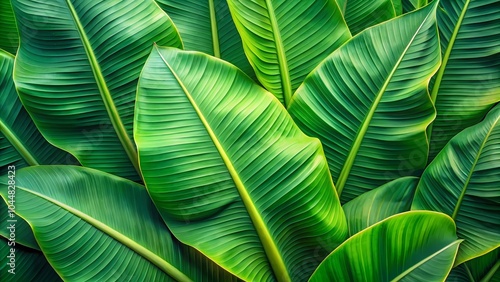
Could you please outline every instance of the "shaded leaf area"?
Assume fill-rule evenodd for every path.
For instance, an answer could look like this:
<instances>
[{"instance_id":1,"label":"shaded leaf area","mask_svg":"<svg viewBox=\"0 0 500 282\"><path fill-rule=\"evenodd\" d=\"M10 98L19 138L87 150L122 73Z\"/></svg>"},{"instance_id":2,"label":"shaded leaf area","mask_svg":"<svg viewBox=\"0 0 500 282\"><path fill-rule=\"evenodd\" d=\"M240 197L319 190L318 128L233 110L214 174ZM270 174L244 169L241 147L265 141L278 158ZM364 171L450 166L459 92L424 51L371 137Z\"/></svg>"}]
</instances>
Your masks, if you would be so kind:
<instances>
[{"instance_id":1,"label":"shaded leaf area","mask_svg":"<svg viewBox=\"0 0 500 282\"><path fill-rule=\"evenodd\" d=\"M206 1L188 0L155 0L159 5L172 19L179 31L186 51L187 50L199 51L222 59L235 65L252 78L256 80L255 72L253 70L244 53L242 42L230 14L227 2L224 0L210 0Z\"/></svg>"},{"instance_id":2,"label":"shaded leaf area","mask_svg":"<svg viewBox=\"0 0 500 282\"><path fill-rule=\"evenodd\" d=\"M466 129L452 139L425 170L419 183L413 204L411 209L440 211L449 215L456 221L458 237L465 239L460 248L456 261L457 265L466 261L484 254L500 246L500 216L500 168L499 164L500 154L500 106L496 106L481 123Z\"/></svg>"},{"instance_id":3,"label":"shaded leaf area","mask_svg":"<svg viewBox=\"0 0 500 282\"><path fill-rule=\"evenodd\" d=\"M426 5L428 1L426 0L402 0L401 2L403 13L406 13L411 12Z\"/></svg>"},{"instance_id":4,"label":"shaded leaf area","mask_svg":"<svg viewBox=\"0 0 500 282\"><path fill-rule=\"evenodd\" d=\"M148 191L169 227L179 240L194 247L242 279L250 281L298 281L307 279L319 262L347 237L345 218L327 168L327 164L319 140L308 137L301 132L276 98L256 84L234 66L204 54L159 47L152 51L139 80L135 130L141 166Z\"/></svg>"},{"instance_id":5,"label":"shaded leaf area","mask_svg":"<svg viewBox=\"0 0 500 282\"><path fill-rule=\"evenodd\" d=\"M71 166L40 166L24 168L18 171L16 200L18 204L16 212L29 222L41 249L50 263L65 281L99 281L120 280L147 281L229 281L235 279L195 250L177 242L162 221L144 187L133 182L112 175L88 168ZM5 200L8 187L1 181L0 194Z\"/></svg>"},{"instance_id":6,"label":"shaded leaf area","mask_svg":"<svg viewBox=\"0 0 500 282\"><path fill-rule=\"evenodd\" d=\"M0 48L12 54L16 54L19 44L19 36L11 3L11 0L0 0L0 44Z\"/></svg>"},{"instance_id":7,"label":"shaded leaf area","mask_svg":"<svg viewBox=\"0 0 500 282\"><path fill-rule=\"evenodd\" d=\"M413 198L419 179L416 177L403 177L390 182L363 194L352 200L342 207L346 215L350 236L351 236L384 219L390 216L410 210Z\"/></svg>"},{"instance_id":8,"label":"shaded leaf area","mask_svg":"<svg viewBox=\"0 0 500 282\"><path fill-rule=\"evenodd\" d=\"M481 121L487 113L500 99L500 3L495 0L440 0L438 14L438 26L443 59L440 69L431 82L430 92L437 110L437 117L429 129L430 145L429 163L435 157L451 138L464 129Z\"/></svg>"},{"instance_id":9,"label":"shaded leaf area","mask_svg":"<svg viewBox=\"0 0 500 282\"><path fill-rule=\"evenodd\" d=\"M0 238L0 254L1 258L0 263L0 277L2 281L7 282L43 282L47 281L54 282L62 281L58 274L54 270L48 262L42 252L17 244L14 246L9 246L9 241L4 238ZM12 256L10 252L11 247L15 249L14 255L15 257L15 267L14 265L10 265L11 259L7 256ZM16 268L10 272L11 266Z\"/></svg>"},{"instance_id":10,"label":"shaded leaf area","mask_svg":"<svg viewBox=\"0 0 500 282\"><path fill-rule=\"evenodd\" d=\"M0 236L6 239L15 239L16 244L36 250L40 250L32 231L30 226L25 220L14 213L9 213L9 211L15 211L15 207L15 205L10 207L14 209L9 209L9 207L5 201L1 199L0 204ZM15 226L15 232L11 232L10 228L13 223Z\"/></svg>"},{"instance_id":11,"label":"shaded leaf area","mask_svg":"<svg viewBox=\"0 0 500 282\"><path fill-rule=\"evenodd\" d=\"M444 280L451 269L460 241L456 239L455 226L452 219L441 213L426 211L413 211L393 216L362 231L347 240L325 259L311 277L310 281L426 281L431 282Z\"/></svg>"},{"instance_id":12,"label":"shaded leaf area","mask_svg":"<svg viewBox=\"0 0 500 282\"><path fill-rule=\"evenodd\" d=\"M75 1L53 0L44 1L12 0L13 6L20 30L21 44L16 60L14 78L21 100L37 126L49 142L73 154L83 165L111 173L134 180L140 180L136 149L132 137L133 116L137 78L154 42L164 45L181 47L182 43L173 24L166 14L152 1L143 0L105 1Z\"/></svg>"},{"instance_id":13,"label":"shaded leaf area","mask_svg":"<svg viewBox=\"0 0 500 282\"><path fill-rule=\"evenodd\" d=\"M228 0L229 7L237 28L241 36L245 52L260 82L287 107L294 92L308 74L326 57L351 37L350 33L339 8L335 1L325 0L308 1L296 0Z\"/></svg>"},{"instance_id":14,"label":"shaded leaf area","mask_svg":"<svg viewBox=\"0 0 500 282\"><path fill-rule=\"evenodd\" d=\"M357 34L365 29L398 16L402 14L401 0L376 0L372 1L356 0L336 0L344 16L346 22L350 30L353 35Z\"/></svg>"},{"instance_id":15,"label":"shaded leaf area","mask_svg":"<svg viewBox=\"0 0 500 282\"><path fill-rule=\"evenodd\" d=\"M439 66L440 59L438 38L435 26L435 3L424 8L378 25L362 32L329 56L308 76L296 93L289 108L289 112L302 130L308 135L318 137L324 146L330 170L343 204L362 194L399 177L419 174L425 167L428 149L425 130L436 115L427 91L427 83Z\"/></svg>"},{"instance_id":16,"label":"shaded leaf area","mask_svg":"<svg viewBox=\"0 0 500 282\"><path fill-rule=\"evenodd\" d=\"M0 50L0 135L0 175L5 175L8 171L10 166L14 166L18 169L29 165L48 164L77 164L77 162L72 156L65 152L54 147L45 140L38 130L23 106L17 95L12 77L14 58L11 54Z\"/></svg>"},{"instance_id":17,"label":"shaded leaf area","mask_svg":"<svg viewBox=\"0 0 500 282\"><path fill-rule=\"evenodd\" d=\"M500 249L496 249L488 253L484 255L471 260L458 266L453 269L448 277L447 276L446 282L496 282L500 281Z\"/></svg>"}]
</instances>

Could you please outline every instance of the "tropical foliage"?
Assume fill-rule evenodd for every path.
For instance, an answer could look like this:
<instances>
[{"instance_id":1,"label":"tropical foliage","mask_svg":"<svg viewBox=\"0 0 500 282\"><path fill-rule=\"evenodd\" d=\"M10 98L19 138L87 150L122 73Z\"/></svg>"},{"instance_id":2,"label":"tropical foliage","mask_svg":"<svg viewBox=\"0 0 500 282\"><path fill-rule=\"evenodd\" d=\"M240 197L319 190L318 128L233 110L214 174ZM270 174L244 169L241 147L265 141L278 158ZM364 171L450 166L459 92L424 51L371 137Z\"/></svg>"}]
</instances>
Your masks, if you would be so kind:
<instances>
[{"instance_id":1,"label":"tropical foliage","mask_svg":"<svg viewBox=\"0 0 500 282\"><path fill-rule=\"evenodd\" d=\"M486 281L500 281L500 0L206 0L44 0L0 0L0 191L1 281Z\"/></svg>"}]
</instances>

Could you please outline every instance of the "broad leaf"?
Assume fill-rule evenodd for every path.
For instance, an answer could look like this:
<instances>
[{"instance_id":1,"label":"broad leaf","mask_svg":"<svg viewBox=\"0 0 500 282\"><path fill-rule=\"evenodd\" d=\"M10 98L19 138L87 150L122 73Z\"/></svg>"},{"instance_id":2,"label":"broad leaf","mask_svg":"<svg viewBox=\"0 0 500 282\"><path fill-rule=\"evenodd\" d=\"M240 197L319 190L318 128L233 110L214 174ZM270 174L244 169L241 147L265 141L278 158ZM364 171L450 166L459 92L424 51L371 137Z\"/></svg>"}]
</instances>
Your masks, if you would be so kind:
<instances>
[{"instance_id":1,"label":"broad leaf","mask_svg":"<svg viewBox=\"0 0 500 282\"><path fill-rule=\"evenodd\" d=\"M334 52L317 67L306 79L294 96L289 109L291 115L306 134L320 138L324 146L332 176L343 203L387 182L403 176L418 174L425 167L428 148L425 130L435 116L434 108L427 92L427 83L439 66L440 58L438 37L435 26L435 3L425 8L402 16L364 31Z\"/></svg>"},{"instance_id":2,"label":"broad leaf","mask_svg":"<svg viewBox=\"0 0 500 282\"><path fill-rule=\"evenodd\" d=\"M416 177L403 177L383 185L375 189L361 195L344 205L343 209L346 215L349 231L351 236L372 225L390 216L410 210L413 198L419 179Z\"/></svg>"},{"instance_id":3,"label":"broad leaf","mask_svg":"<svg viewBox=\"0 0 500 282\"><path fill-rule=\"evenodd\" d=\"M151 0L96 1L92 0L75 1L51 0L42 1L20 0L12 0L20 31L21 45L16 61L14 78L21 100L40 130L51 143L72 153L83 165L101 170L134 180L139 180L137 155L132 137L133 116L136 84L141 69L154 43L180 47L181 43L176 30L168 16Z\"/></svg>"},{"instance_id":4,"label":"broad leaf","mask_svg":"<svg viewBox=\"0 0 500 282\"><path fill-rule=\"evenodd\" d=\"M440 211L449 215L454 219L457 225L457 233L459 237L465 239L460 248L456 265L486 253L500 246L500 181L500 106L496 106L481 123L466 129L453 138L427 168L423 174L419 183L413 204L412 209L423 209Z\"/></svg>"},{"instance_id":5,"label":"broad leaf","mask_svg":"<svg viewBox=\"0 0 500 282\"><path fill-rule=\"evenodd\" d=\"M260 82L286 106L288 106L293 93L308 74L326 57L351 37L350 33L339 8L335 1L329 0L316 0L312 1L294 0L228 0L229 7L238 30L241 36L245 52L256 73Z\"/></svg>"},{"instance_id":6,"label":"broad leaf","mask_svg":"<svg viewBox=\"0 0 500 282\"><path fill-rule=\"evenodd\" d=\"M479 122L492 107L496 103L500 101L500 3L496 0L439 0L438 20L443 60L442 64L431 85L431 96L437 108L437 117L429 129L430 141L430 148L429 163L433 159L451 138L462 130Z\"/></svg>"},{"instance_id":7,"label":"broad leaf","mask_svg":"<svg viewBox=\"0 0 500 282\"><path fill-rule=\"evenodd\" d=\"M12 281L21 282L53 282L62 281L58 275L50 265L42 252L17 244L14 246L9 246L7 240L3 238L0 238L0 253L1 257L0 264L0 277L3 282L8 282ZM13 265L15 269L10 272L8 272L11 268L9 255L11 247L15 249L15 261Z\"/></svg>"},{"instance_id":8,"label":"broad leaf","mask_svg":"<svg viewBox=\"0 0 500 282\"><path fill-rule=\"evenodd\" d=\"M251 77L255 79L255 73L244 53L241 39L232 20L226 0L210 0L206 1L192 0L155 0L159 5L172 19L179 31L186 50L190 50L199 51L220 58L233 64L238 67Z\"/></svg>"},{"instance_id":9,"label":"broad leaf","mask_svg":"<svg viewBox=\"0 0 500 282\"><path fill-rule=\"evenodd\" d=\"M401 0L397 1L398 0L374 0L370 1L360 0L336 0L343 13L346 22L350 30L353 35L357 34L365 29L382 22L389 20L402 13Z\"/></svg>"},{"instance_id":10,"label":"broad leaf","mask_svg":"<svg viewBox=\"0 0 500 282\"><path fill-rule=\"evenodd\" d=\"M484 255L469 261L454 268L451 272L446 281L447 282L489 282L500 282L500 249L497 249Z\"/></svg>"},{"instance_id":11,"label":"broad leaf","mask_svg":"<svg viewBox=\"0 0 500 282\"><path fill-rule=\"evenodd\" d=\"M403 13L406 13L411 12L424 6L427 5L428 0L402 0L402 5Z\"/></svg>"},{"instance_id":12,"label":"broad leaf","mask_svg":"<svg viewBox=\"0 0 500 282\"><path fill-rule=\"evenodd\" d=\"M151 201L145 188L138 184L112 175L88 168L71 166L41 166L24 168L18 171L16 195L16 212L30 223L41 249L54 269L67 281L108 281L112 280L151 281L213 281L217 280L230 281L232 277L196 251L177 242L171 235ZM5 200L7 188L2 179L0 186L0 194Z\"/></svg>"},{"instance_id":13,"label":"broad leaf","mask_svg":"<svg viewBox=\"0 0 500 282\"><path fill-rule=\"evenodd\" d=\"M419 212L408 212L391 217L355 235L346 241L328 256L321 264L311 277L310 281L405 281L444 281L452 266L460 241L456 238L454 222L449 217L440 213L425 211Z\"/></svg>"},{"instance_id":14,"label":"broad leaf","mask_svg":"<svg viewBox=\"0 0 500 282\"><path fill-rule=\"evenodd\" d=\"M11 0L0 0L0 49L3 49L13 54L16 54L19 44L19 36L11 3Z\"/></svg>"},{"instance_id":15,"label":"broad leaf","mask_svg":"<svg viewBox=\"0 0 500 282\"><path fill-rule=\"evenodd\" d=\"M139 82L134 134L138 147L140 164L148 191L169 227L179 240L194 247L242 279L250 281L282 281L306 279L323 258L347 237L345 218L329 173L320 142L303 134L294 123L277 99L257 85L232 65L201 53L187 52L172 48L155 48L146 63Z\"/></svg>"}]
</instances>

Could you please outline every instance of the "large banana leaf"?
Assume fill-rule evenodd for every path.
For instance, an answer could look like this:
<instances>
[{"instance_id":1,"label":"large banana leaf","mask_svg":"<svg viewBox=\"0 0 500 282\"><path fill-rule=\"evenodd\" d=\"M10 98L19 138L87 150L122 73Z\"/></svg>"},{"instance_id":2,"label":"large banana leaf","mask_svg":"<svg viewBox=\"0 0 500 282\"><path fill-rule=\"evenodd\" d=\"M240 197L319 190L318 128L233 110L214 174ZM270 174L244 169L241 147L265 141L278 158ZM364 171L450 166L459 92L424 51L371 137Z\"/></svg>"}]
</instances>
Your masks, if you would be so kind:
<instances>
[{"instance_id":1,"label":"large banana leaf","mask_svg":"<svg viewBox=\"0 0 500 282\"><path fill-rule=\"evenodd\" d=\"M0 263L0 281L5 282L57 282L62 280L50 265L42 252L16 244L14 248L15 250L15 268L13 272L8 272L11 268L9 264L11 259L6 256L10 255L10 250L11 246L8 245L8 241L4 238L0 238L0 254L1 258Z\"/></svg>"},{"instance_id":2,"label":"large banana leaf","mask_svg":"<svg viewBox=\"0 0 500 282\"><path fill-rule=\"evenodd\" d=\"M439 66L440 58L438 37L435 26L435 3L425 8L399 17L366 30L355 37L333 53L312 72L296 92L289 108L289 112L306 134L320 138L324 146L332 176L343 203L383 184L400 177L418 173L425 166L428 148L425 130L435 116L434 108L427 92L427 82Z\"/></svg>"},{"instance_id":3,"label":"large banana leaf","mask_svg":"<svg viewBox=\"0 0 500 282\"><path fill-rule=\"evenodd\" d=\"M430 147L429 162L433 159L451 138L463 129L475 124L481 120L494 104L500 101L500 5L498 0L439 0L438 21L443 58L442 64L431 85L431 96L437 108L437 117L429 129L430 137Z\"/></svg>"},{"instance_id":4,"label":"large banana leaf","mask_svg":"<svg viewBox=\"0 0 500 282\"><path fill-rule=\"evenodd\" d=\"M350 281L354 282L363 281L420 281L424 282L444 281L452 266L460 241L456 238L454 221L444 214L427 211L415 212L414 211L393 216L355 235L346 241L328 256L321 264L311 277L310 281Z\"/></svg>"},{"instance_id":5,"label":"large banana leaf","mask_svg":"<svg viewBox=\"0 0 500 282\"><path fill-rule=\"evenodd\" d=\"M427 5L428 0L402 0L402 5L403 13L407 13L415 10Z\"/></svg>"},{"instance_id":6,"label":"large banana leaf","mask_svg":"<svg viewBox=\"0 0 500 282\"><path fill-rule=\"evenodd\" d=\"M307 75L326 57L351 37L350 33L339 8L335 1L329 0L316 0L312 1L294 0L228 0L229 7L238 30L241 36L245 52L256 73L260 82L286 106L288 106L293 93Z\"/></svg>"},{"instance_id":7,"label":"large banana leaf","mask_svg":"<svg viewBox=\"0 0 500 282\"><path fill-rule=\"evenodd\" d=\"M155 48L147 61L139 81L134 134L138 148L140 164L148 191L167 224L179 240L198 249L226 269L247 281L285 281L306 279L323 258L347 236L346 221L330 176L320 142L303 134L294 123L277 99L257 85L234 66L204 54L195 52L187 52L172 48Z\"/></svg>"},{"instance_id":8,"label":"large banana leaf","mask_svg":"<svg viewBox=\"0 0 500 282\"><path fill-rule=\"evenodd\" d=\"M361 195L344 205L343 209L346 215L349 231L351 236L384 219L390 216L410 210L413 198L419 179L416 177L403 177L383 185L375 189Z\"/></svg>"},{"instance_id":9,"label":"large banana leaf","mask_svg":"<svg viewBox=\"0 0 500 282\"><path fill-rule=\"evenodd\" d=\"M226 0L155 0L159 5L172 19L179 31L186 50L191 50L203 52L207 54L215 56L229 62L238 67L251 77L255 79L255 73L244 53L241 39L232 20Z\"/></svg>"},{"instance_id":10,"label":"large banana leaf","mask_svg":"<svg viewBox=\"0 0 500 282\"><path fill-rule=\"evenodd\" d=\"M69 154L54 147L47 142L40 133L21 103L17 95L12 77L14 58L10 53L0 50L0 175L6 174L9 166L14 166L18 169L29 165L48 164L76 164L76 160Z\"/></svg>"},{"instance_id":11,"label":"large banana leaf","mask_svg":"<svg viewBox=\"0 0 500 282\"><path fill-rule=\"evenodd\" d=\"M441 211L451 216L456 221L458 237L465 239L464 243L461 245L456 265L486 253L500 246L500 116L500 105L492 110L482 122L463 131L453 138L426 169L422 176L415 195L412 209L423 209Z\"/></svg>"},{"instance_id":12,"label":"large banana leaf","mask_svg":"<svg viewBox=\"0 0 500 282\"><path fill-rule=\"evenodd\" d=\"M446 281L447 282L500 282L500 249L497 249L482 256L478 257L456 267L452 270Z\"/></svg>"},{"instance_id":13,"label":"large banana leaf","mask_svg":"<svg viewBox=\"0 0 500 282\"><path fill-rule=\"evenodd\" d=\"M19 43L19 36L12 7L11 4L11 0L0 0L0 49L3 49L13 54L15 54L17 51Z\"/></svg>"},{"instance_id":14,"label":"large banana leaf","mask_svg":"<svg viewBox=\"0 0 500 282\"><path fill-rule=\"evenodd\" d=\"M99 1L91 0L76 1L52 0L41 1L21 0L12 0L14 9L20 30L21 44L15 65L14 78L21 100L42 133L51 143L72 153L84 165L134 180L139 180L136 149L132 137L133 116L136 84L141 69L154 43L181 47L180 37L170 19L152 0Z\"/></svg>"},{"instance_id":15,"label":"large banana leaf","mask_svg":"<svg viewBox=\"0 0 500 282\"><path fill-rule=\"evenodd\" d=\"M88 168L72 166L40 166L24 168L18 171L16 180L16 212L30 223L41 249L54 269L67 281L172 281L229 281L234 278L193 249L180 244L171 235L150 199L145 188L139 184L102 172ZM7 192L7 187L2 178L0 185L0 194L5 200Z\"/></svg>"},{"instance_id":16,"label":"large banana leaf","mask_svg":"<svg viewBox=\"0 0 500 282\"><path fill-rule=\"evenodd\" d=\"M374 25L393 18L402 14L401 0L374 0L370 1L362 0L336 0L343 13L346 22L352 34L357 34L365 29Z\"/></svg>"}]
</instances>

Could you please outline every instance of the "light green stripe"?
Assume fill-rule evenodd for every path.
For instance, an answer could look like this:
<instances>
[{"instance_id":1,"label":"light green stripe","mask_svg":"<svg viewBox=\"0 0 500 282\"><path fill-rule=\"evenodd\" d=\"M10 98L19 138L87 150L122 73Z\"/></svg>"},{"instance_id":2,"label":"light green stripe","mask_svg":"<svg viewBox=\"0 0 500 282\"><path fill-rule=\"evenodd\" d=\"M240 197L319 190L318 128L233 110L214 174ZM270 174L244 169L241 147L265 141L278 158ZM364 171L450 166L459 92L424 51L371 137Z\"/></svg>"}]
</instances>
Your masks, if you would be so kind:
<instances>
[{"instance_id":1,"label":"light green stripe","mask_svg":"<svg viewBox=\"0 0 500 282\"><path fill-rule=\"evenodd\" d=\"M210 18L211 24L212 42L213 46L214 56L221 59L220 46L218 34L217 20L216 15L215 8L213 0L209 0Z\"/></svg>"},{"instance_id":2,"label":"light green stripe","mask_svg":"<svg viewBox=\"0 0 500 282\"><path fill-rule=\"evenodd\" d=\"M138 163L138 158L134 143L130 139L115 105L112 97L105 80L96 57L93 51L88 38L76 12L71 2L68 0L66 1L77 28L81 36L82 42L87 55L103 101L111 122L120 141L129 159L139 175L141 175Z\"/></svg>"},{"instance_id":3,"label":"light green stripe","mask_svg":"<svg viewBox=\"0 0 500 282\"><path fill-rule=\"evenodd\" d=\"M39 163L36 159L29 151L10 128L1 120L0 121L0 131L4 134L7 139L12 145L19 153L26 162L31 166L39 165Z\"/></svg>"},{"instance_id":4,"label":"light green stripe","mask_svg":"<svg viewBox=\"0 0 500 282\"><path fill-rule=\"evenodd\" d=\"M484 277L480 282L489 282L491 279L495 274L500 267L500 260L497 260L497 261Z\"/></svg>"},{"instance_id":5,"label":"light green stripe","mask_svg":"<svg viewBox=\"0 0 500 282\"><path fill-rule=\"evenodd\" d=\"M22 187L16 187L19 189L43 199L65 210L79 218L80 218L97 229L101 231L130 249L149 261L167 274L178 281L190 281L192 280L183 273L166 261L130 238L100 221L90 216L83 212L42 194L30 190Z\"/></svg>"},{"instance_id":6,"label":"light green stripe","mask_svg":"<svg viewBox=\"0 0 500 282\"><path fill-rule=\"evenodd\" d=\"M284 263L284 261L265 223L250 196L239 175L229 157L206 119L191 95L175 72L159 51L157 46L155 46L155 50L174 76L203 124L206 130L217 149L232 178L250 217L261 241L278 281L291 281L288 271Z\"/></svg>"}]
</instances>

